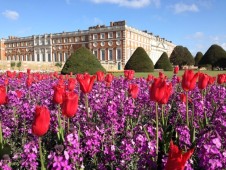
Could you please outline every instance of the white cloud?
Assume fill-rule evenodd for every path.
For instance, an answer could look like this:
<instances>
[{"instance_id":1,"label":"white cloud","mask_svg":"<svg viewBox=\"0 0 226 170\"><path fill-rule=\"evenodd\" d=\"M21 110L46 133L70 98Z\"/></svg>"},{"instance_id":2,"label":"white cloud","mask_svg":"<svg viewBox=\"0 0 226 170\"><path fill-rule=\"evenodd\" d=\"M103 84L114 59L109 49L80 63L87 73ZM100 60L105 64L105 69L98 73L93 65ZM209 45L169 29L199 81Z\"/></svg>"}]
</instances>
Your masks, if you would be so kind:
<instances>
[{"instance_id":1,"label":"white cloud","mask_svg":"<svg viewBox=\"0 0 226 170\"><path fill-rule=\"evenodd\" d=\"M205 38L205 36L203 32L195 32L194 34L190 35L189 35L185 38L189 39L193 39L200 40Z\"/></svg>"},{"instance_id":2,"label":"white cloud","mask_svg":"<svg viewBox=\"0 0 226 170\"><path fill-rule=\"evenodd\" d=\"M120 6L123 6L135 8L141 8L149 5L152 4L157 7L161 6L160 5L160 0L89 0L95 3L107 3L116 4Z\"/></svg>"},{"instance_id":3,"label":"white cloud","mask_svg":"<svg viewBox=\"0 0 226 170\"><path fill-rule=\"evenodd\" d=\"M4 10L6 11L2 12L2 16L3 15L7 18L13 20L17 20L19 17L19 13L15 11L9 10Z\"/></svg>"},{"instance_id":4,"label":"white cloud","mask_svg":"<svg viewBox=\"0 0 226 170\"><path fill-rule=\"evenodd\" d=\"M196 4L193 4L189 5L182 3L176 3L178 4L174 4L174 5L170 7L173 8L174 12L177 14L185 12L198 12L199 10L199 9Z\"/></svg>"}]
</instances>

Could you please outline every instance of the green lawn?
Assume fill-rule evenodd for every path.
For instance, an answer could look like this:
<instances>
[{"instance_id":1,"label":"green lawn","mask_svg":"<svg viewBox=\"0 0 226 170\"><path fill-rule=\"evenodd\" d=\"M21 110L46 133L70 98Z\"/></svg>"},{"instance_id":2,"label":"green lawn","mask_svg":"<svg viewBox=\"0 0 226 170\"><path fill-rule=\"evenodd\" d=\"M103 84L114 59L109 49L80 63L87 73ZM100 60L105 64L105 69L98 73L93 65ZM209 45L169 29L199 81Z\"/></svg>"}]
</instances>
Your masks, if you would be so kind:
<instances>
[{"instance_id":1,"label":"green lawn","mask_svg":"<svg viewBox=\"0 0 226 170\"><path fill-rule=\"evenodd\" d=\"M217 76L218 74L222 74L222 73L226 74L226 71L201 71L199 72L205 73L211 76ZM151 72L149 73L135 73L135 77L144 77L146 78L148 74L151 74L155 76L156 77L158 77L159 72ZM171 78L173 75L173 71L163 71L163 72L167 77ZM118 77L118 76L122 75L123 77L124 75L123 71L122 73L113 73L113 75ZM183 70L181 71L179 71L178 76L182 76L184 72ZM197 72L199 71L194 71Z\"/></svg>"}]
</instances>

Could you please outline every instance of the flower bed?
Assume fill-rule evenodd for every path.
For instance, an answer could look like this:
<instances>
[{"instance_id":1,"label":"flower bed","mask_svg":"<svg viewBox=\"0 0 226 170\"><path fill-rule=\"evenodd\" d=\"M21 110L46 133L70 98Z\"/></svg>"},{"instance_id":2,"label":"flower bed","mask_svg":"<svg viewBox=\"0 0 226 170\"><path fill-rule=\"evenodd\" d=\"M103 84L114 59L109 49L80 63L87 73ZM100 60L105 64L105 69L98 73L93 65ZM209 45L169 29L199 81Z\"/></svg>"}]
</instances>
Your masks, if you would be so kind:
<instances>
[{"instance_id":1,"label":"flower bed","mask_svg":"<svg viewBox=\"0 0 226 170\"><path fill-rule=\"evenodd\" d=\"M175 74L172 79L167 79L162 73L158 79L151 76L147 78L134 78L134 71L125 71L125 77L114 78L111 74L105 75L99 71L95 77L87 74L74 76L60 76L56 74L24 73L18 73L8 72L1 75L0 80L0 156L1 160L0 165L1 169L27 169L32 170L40 168L45 169L115 169L119 170L130 169L172 169L177 168L214 170L226 168L226 90L225 86L226 76L222 74L218 76L218 81L208 76L208 80L201 74L193 75L192 71L186 70L181 81Z\"/></svg>"}]
</instances>

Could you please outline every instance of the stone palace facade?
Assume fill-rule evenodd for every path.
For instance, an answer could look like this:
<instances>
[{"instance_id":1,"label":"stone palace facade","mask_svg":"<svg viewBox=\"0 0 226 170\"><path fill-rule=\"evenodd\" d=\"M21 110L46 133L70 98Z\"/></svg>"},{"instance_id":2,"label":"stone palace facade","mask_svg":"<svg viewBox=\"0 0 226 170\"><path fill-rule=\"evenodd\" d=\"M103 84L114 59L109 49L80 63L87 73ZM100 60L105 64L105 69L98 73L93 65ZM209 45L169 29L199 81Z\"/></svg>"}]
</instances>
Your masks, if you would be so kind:
<instances>
[{"instance_id":1,"label":"stone palace facade","mask_svg":"<svg viewBox=\"0 0 226 170\"><path fill-rule=\"evenodd\" d=\"M64 64L65 62L75 50L83 46L88 48L96 56L107 71L115 71L122 70L129 59L137 47L143 47L153 62L155 64L163 52L166 52L170 56L175 46L172 42L160 37L146 31L141 31L137 29L127 26L125 21L119 21L115 22L110 22L110 26L100 25L89 27L89 30L79 30L72 32L55 33L39 35L34 35L26 37L19 37L9 36L9 39L0 39L0 61L1 59L0 69L10 69L12 62L16 63L21 62L22 70L28 68L46 71L51 71L56 70L56 63L60 63Z\"/></svg>"}]
</instances>

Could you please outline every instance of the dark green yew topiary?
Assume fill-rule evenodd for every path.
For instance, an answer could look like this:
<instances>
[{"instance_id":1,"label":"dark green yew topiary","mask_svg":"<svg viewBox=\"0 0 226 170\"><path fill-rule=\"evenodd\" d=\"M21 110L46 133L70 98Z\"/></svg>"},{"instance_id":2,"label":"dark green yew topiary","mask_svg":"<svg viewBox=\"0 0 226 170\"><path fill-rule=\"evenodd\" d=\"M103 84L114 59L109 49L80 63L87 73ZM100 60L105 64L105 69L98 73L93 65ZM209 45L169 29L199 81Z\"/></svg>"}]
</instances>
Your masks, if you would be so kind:
<instances>
[{"instance_id":1,"label":"dark green yew topiary","mask_svg":"<svg viewBox=\"0 0 226 170\"><path fill-rule=\"evenodd\" d=\"M101 71L106 72L106 71L103 66L102 66L98 60L95 55L92 54L90 50L84 47L80 47L82 48L77 49L67 60L62 69L61 74L68 74L71 72L74 74L87 72L90 74L94 74L98 71Z\"/></svg>"},{"instance_id":2,"label":"dark green yew topiary","mask_svg":"<svg viewBox=\"0 0 226 170\"><path fill-rule=\"evenodd\" d=\"M149 57L145 50L141 47L138 47L132 55L128 61L125 66L125 70L134 70L136 72L153 72L154 70L153 62L152 61Z\"/></svg>"},{"instance_id":3,"label":"dark green yew topiary","mask_svg":"<svg viewBox=\"0 0 226 170\"><path fill-rule=\"evenodd\" d=\"M173 69L172 65L169 60L168 56L166 52L164 52L156 63L154 67L156 69L163 69L165 71L172 71Z\"/></svg>"}]
</instances>

